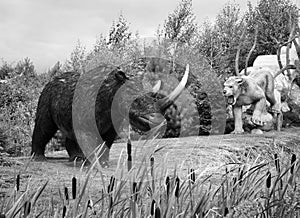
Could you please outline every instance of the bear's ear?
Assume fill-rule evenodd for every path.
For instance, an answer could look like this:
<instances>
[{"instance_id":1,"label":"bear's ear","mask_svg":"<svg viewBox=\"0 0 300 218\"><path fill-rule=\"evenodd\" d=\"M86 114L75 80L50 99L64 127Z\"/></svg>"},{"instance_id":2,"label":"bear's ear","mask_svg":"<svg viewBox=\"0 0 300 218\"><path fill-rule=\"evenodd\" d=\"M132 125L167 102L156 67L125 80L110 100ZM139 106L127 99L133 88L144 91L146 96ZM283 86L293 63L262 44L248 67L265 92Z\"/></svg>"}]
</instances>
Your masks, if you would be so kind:
<instances>
[{"instance_id":1,"label":"bear's ear","mask_svg":"<svg viewBox=\"0 0 300 218\"><path fill-rule=\"evenodd\" d=\"M237 80L236 81L238 85L242 85L245 81L243 78L239 77L235 79Z\"/></svg>"},{"instance_id":2,"label":"bear's ear","mask_svg":"<svg viewBox=\"0 0 300 218\"><path fill-rule=\"evenodd\" d=\"M128 78L124 72L120 69L117 69L115 72L115 76L118 81L122 81L125 82L123 81L128 80Z\"/></svg>"}]
</instances>

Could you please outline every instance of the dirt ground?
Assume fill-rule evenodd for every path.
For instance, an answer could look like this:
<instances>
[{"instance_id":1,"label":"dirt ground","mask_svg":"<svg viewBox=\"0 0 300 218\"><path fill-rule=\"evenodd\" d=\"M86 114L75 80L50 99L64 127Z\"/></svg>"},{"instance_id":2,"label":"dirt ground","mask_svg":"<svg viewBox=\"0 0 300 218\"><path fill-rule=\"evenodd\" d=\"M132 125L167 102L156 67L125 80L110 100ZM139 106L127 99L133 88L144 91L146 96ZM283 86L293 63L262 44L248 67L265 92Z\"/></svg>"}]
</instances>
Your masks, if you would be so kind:
<instances>
[{"instance_id":1,"label":"dirt ground","mask_svg":"<svg viewBox=\"0 0 300 218\"><path fill-rule=\"evenodd\" d=\"M192 137L172 139L159 139L147 142L145 146L143 141L133 141L133 163L138 165L143 153L147 154L149 159L154 147L163 148L154 154L155 162L156 167L163 165L171 172L176 166L178 172L181 177L186 177L188 169L192 168L196 170L197 176L202 176L214 173L218 174L221 166L230 162L243 162L243 160L248 154L268 156L269 148L276 149L296 152L300 152L300 128L288 128L279 133L275 131L266 133L263 135L252 135L248 134L240 135L224 135L200 137ZM66 151L45 154L48 158L48 162L38 162L30 161L28 157L23 157L13 158L0 156L0 200L8 197L14 188L16 175L20 173L20 179L21 191L26 189L27 184L33 189L49 179L49 182L45 190L43 195L48 195L51 193L59 195L59 191L64 187L71 187L71 180L74 175L82 185L87 172L88 166L81 167L79 163L76 167L73 162L69 162ZM126 158L126 143L115 143L111 151L110 162L110 167L106 169L100 169L107 184L109 178L113 175L118 176L116 171L118 163L121 165ZM97 196L103 188L101 176L94 170L91 175L89 191L93 196ZM59 198L55 200L59 201Z\"/></svg>"}]
</instances>

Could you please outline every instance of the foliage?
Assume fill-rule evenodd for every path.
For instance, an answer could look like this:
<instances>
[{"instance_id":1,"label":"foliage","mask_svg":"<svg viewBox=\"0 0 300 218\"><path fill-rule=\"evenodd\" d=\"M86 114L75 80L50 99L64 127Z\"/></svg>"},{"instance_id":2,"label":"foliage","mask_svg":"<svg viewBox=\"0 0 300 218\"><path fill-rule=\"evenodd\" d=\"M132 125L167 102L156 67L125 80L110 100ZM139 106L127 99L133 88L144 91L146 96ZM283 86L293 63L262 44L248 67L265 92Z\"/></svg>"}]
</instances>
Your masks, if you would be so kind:
<instances>
[{"instance_id":1,"label":"foliage","mask_svg":"<svg viewBox=\"0 0 300 218\"><path fill-rule=\"evenodd\" d=\"M246 15L249 21L249 25L248 30L251 38L253 38L255 28L258 27L258 44L256 50L256 55L265 54L275 54L278 47L278 43L282 43L287 41L290 33L292 24L294 23L298 23L299 14L299 10L295 4L288 0L261 0L254 9L250 3L248 7L248 11Z\"/></svg>"},{"instance_id":2,"label":"foliage","mask_svg":"<svg viewBox=\"0 0 300 218\"><path fill-rule=\"evenodd\" d=\"M78 40L74 50L72 51L70 56L70 60L66 61L66 62L63 69L65 70L63 71L71 71L80 72L80 73L84 72L86 63L86 58L85 54L86 50L85 45L84 47L80 41L81 40Z\"/></svg>"},{"instance_id":3,"label":"foliage","mask_svg":"<svg viewBox=\"0 0 300 218\"><path fill-rule=\"evenodd\" d=\"M113 21L112 25L109 31L108 40L107 44L115 48L122 48L130 39L132 35L132 33L129 29L129 24L123 14L120 14L119 18L118 18L117 22Z\"/></svg>"},{"instance_id":4,"label":"foliage","mask_svg":"<svg viewBox=\"0 0 300 218\"><path fill-rule=\"evenodd\" d=\"M165 39L169 39L173 42L186 43L190 43L194 37L197 30L197 25L195 22L195 16L192 10L192 0L182 0L175 10L173 12L169 14L167 19L165 20L164 25L162 30L159 30L161 36L162 34Z\"/></svg>"},{"instance_id":5,"label":"foliage","mask_svg":"<svg viewBox=\"0 0 300 218\"><path fill-rule=\"evenodd\" d=\"M10 65L10 72L8 82L0 84L0 129L2 129L7 138L7 146L5 147L5 151L12 155L24 155L29 153L28 151L30 147L31 138L33 127L36 107L39 94L46 80L43 76L38 76L35 71L34 66L30 59L26 58L15 65Z\"/></svg>"},{"instance_id":6,"label":"foliage","mask_svg":"<svg viewBox=\"0 0 300 218\"><path fill-rule=\"evenodd\" d=\"M197 38L199 51L209 60L209 62L219 75L226 75L234 73L235 63L235 58L239 44L241 44L241 51L239 61L240 70L245 67L245 61L249 51L254 42L256 28L258 29L257 40L257 45L249 60L248 66L251 66L256 57L263 54L275 54L279 43L287 41L290 33L292 22L298 23L298 10L296 6L288 0L278 0L274 1L270 0L265 1L261 0L255 8L249 2L248 9L245 14L241 14L239 5L235 3L227 3L217 16L215 21L213 24L208 21L204 22ZM244 30L247 32L243 40L241 37Z\"/></svg>"},{"instance_id":7,"label":"foliage","mask_svg":"<svg viewBox=\"0 0 300 218\"><path fill-rule=\"evenodd\" d=\"M210 64L216 71L218 75L229 75L234 73L235 59L237 48L240 43L243 30L246 26L245 21L241 14L239 5L235 3L227 3L217 16L214 24L209 23L208 21L204 23L202 29L199 34L198 39L198 43L197 47L202 54L208 59ZM246 59L247 49L249 43L245 42L242 47L242 51L240 55L240 65L244 65L244 60Z\"/></svg>"},{"instance_id":8,"label":"foliage","mask_svg":"<svg viewBox=\"0 0 300 218\"><path fill-rule=\"evenodd\" d=\"M50 68L46 74L49 74L46 76L49 76L49 80L50 80L55 77L61 75L64 71L63 66L59 61L51 68Z\"/></svg>"},{"instance_id":9,"label":"foliage","mask_svg":"<svg viewBox=\"0 0 300 218\"><path fill-rule=\"evenodd\" d=\"M2 64L0 70L0 79L3 80L6 78L10 78L8 77L12 74L13 70L13 67L11 66L12 65L4 61L2 61Z\"/></svg>"}]
</instances>

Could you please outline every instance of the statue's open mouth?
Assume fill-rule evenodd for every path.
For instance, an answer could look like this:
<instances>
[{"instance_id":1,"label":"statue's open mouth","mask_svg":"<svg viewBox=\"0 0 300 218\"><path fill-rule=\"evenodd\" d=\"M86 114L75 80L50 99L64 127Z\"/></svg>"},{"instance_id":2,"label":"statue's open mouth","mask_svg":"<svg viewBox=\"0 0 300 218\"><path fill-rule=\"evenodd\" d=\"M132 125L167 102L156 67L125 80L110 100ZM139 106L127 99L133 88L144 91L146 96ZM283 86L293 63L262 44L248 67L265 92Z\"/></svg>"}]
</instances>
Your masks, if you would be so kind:
<instances>
[{"instance_id":1,"label":"statue's open mouth","mask_svg":"<svg viewBox=\"0 0 300 218\"><path fill-rule=\"evenodd\" d=\"M227 103L230 105L234 105L236 102L236 100L234 96L232 95L230 96L225 97L227 98Z\"/></svg>"}]
</instances>

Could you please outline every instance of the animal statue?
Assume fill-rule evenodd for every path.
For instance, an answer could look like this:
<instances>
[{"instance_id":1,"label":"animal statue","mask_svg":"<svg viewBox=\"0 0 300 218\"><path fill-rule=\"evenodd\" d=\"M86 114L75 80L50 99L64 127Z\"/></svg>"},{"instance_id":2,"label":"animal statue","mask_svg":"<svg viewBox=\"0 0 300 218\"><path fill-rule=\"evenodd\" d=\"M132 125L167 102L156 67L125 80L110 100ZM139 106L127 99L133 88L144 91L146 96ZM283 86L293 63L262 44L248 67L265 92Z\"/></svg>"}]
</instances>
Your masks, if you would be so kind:
<instances>
[{"instance_id":1,"label":"animal statue","mask_svg":"<svg viewBox=\"0 0 300 218\"><path fill-rule=\"evenodd\" d=\"M280 103L280 107L282 112L286 112L290 110L289 106L285 100L289 95L291 91L297 77L299 77L299 71L296 69L291 69L285 70L281 73L277 73L281 70L278 64L277 57L276 55L259 55L255 60L253 64L253 67L248 67L246 72L250 72L258 70L263 68L263 69L268 71L271 72L274 78L275 82L275 93L277 101ZM290 55L293 57L290 61L289 65L297 66L298 58L297 60L296 55L297 54L291 53L295 55ZM285 54L282 54L280 59L284 60ZM241 74L245 73L241 70Z\"/></svg>"},{"instance_id":2,"label":"animal statue","mask_svg":"<svg viewBox=\"0 0 300 218\"><path fill-rule=\"evenodd\" d=\"M231 76L225 81L224 86L223 94L226 98L228 104L233 106L234 124L235 127L232 133L237 134L244 132L243 125L242 111L242 107L246 105L252 105L253 109L253 114L250 121L255 125L263 127L273 125L273 117L267 110L267 100L270 104L272 112L278 113L280 109L279 105L275 98L274 93L274 78L270 72L262 69L262 70L253 71L248 75Z\"/></svg>"},{"instance_id":3,"label":"animal statue","mask_svg":"<svg viewBox=\"0 0 300 218\"><path fill-rule=\"evenodd\" d=\"M106 67L98 67L86 73L81 77L79 73L73 72L67 72L55 78L45 86L40 96L36 113L35 125L32 138L32 150L35 160L46 160L45 155L45 148L47 143L54 135L58 129L66 136L65 145L66 149L71 160L78 158L88 158L100 144L104 141L105 145L99 153L101 154L99 159L101 166L108 166L109 158L109 152L115 139L118 135L116 127L120 126L126 118L124 111L129 111L129 123L135 129L145 132L160 125L165 119L167 123L167 127L166 134L173 130L174 136L178 136L178 132L180 132L180 119L178 123L179 116L175 102L186 86L200 87L201 85L197 79L191 74L189 74L189 68L184 68L177 64L173 70L173 66L166 69L162 69L166 66L172 66L171 61L154 58L142 58L137 61L126 66L119 68L110 66ZM118 91L124 85L133 81L140 82L139 76L147 72L155 73L169 70L169 73L178 74L181 81L175 89L168 95L163 95L156 92L160 88L154 87L152 91L141 96L137 92L137 98L133 98L130 105L124 103L122 98L118 98ZM198 107L199 114L198 121L207 117L201 114L209 113L207 107L202 106L201 102L208 98L202 99L202 94L192 90L195 95L195 99L199 102ZM96 125L96 132L90 127ZM95 96L95 102L94 100L88 96ZM129 101L130 95L124 100ZM77 95L78 90L83 94ZM92 142L89 135L93 136Z\"/></svg>"},{"instance_id":4,"label":"animal statue","mask_svg":"<svg viewBox=\"0 0 300 218\"><path fill-rule=\"evenodd\" d=\"M258 126L262 129L269 130L273 128L275 122L276 124L276 129L280 130L282 123L282 113L288 105L281 101L288 97L290 91L295 79L299 76L299 65L300 49L295 32L296 28L296 23L293 22L288 42L278 43L279 46L276 55L259 55L254 62L253 67L248 67L248 62L252 52L254 51L257 41L258 30L256 28L254 43L247 56L245 69L239 72L239 56L243 39L245 35L246 31L244 31L241 37L241 41L238 47L235 62L235 72L236 76L228 79L224 84L224 96L226 96L229 104L233 105L235 128L233 133L239 133L243 132L243 122L241 117L243 116L243 106L251 105L250 110L245 110L252 112L253 110L253 115L249 118L248 113L244 113L244 118L245 122ZM273 116L266 111L267 102L270 105ZM245 87L251 88L258 87L258 91L250 91ZM263 104L262 99L268 100ZM243 85L244 81L246 81L246 87ZM228 125L227 132L230 128L230 125Z\"/></svg>"}]
</instances>

